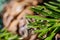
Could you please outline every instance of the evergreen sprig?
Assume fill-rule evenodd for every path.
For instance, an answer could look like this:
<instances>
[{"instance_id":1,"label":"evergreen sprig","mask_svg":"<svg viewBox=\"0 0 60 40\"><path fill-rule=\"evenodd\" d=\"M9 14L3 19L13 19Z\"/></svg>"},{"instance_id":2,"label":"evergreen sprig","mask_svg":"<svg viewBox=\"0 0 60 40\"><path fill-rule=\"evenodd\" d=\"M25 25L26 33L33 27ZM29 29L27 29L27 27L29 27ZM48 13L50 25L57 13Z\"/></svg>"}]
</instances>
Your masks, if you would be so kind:
<instances>
[{"instance_id":1,"label":"evergreen sprig","mask_svg":"<svg viewBox=\"0 0 60 40\"><path fill-rule=\"evenodd\" d=\"M35 22L31 22L28 26L31 28L35 28L38 30L34 30L36 31L34 32L39 34L38 37L43 39L46 40L52 40L52 39L59 30L60 32L59 27L60 29L60 4L59 5L60 2L59 0L57 0L57 2L51 1L47 2L49 3L45 2L44 5L39 5L35 7L34 6L30 9L33 11L39 14L39 16L37 15L34 16L30 15L26 16L27 18L31 18L35 19ZM48 33L49 31L49 33L46 38L43 38L44 35ZM59 3L57 3L58 1ZM37 29L38 27L39 29ZM41 17L41 15L42 15L42 16Z\"/></svg>"},{"instance_id":2,"label":"evergreen sprig","mask_svg":"<svg viewBox=\"0 0 60 40\"><path fill-rule=\"evenodd\" d=\"M17 34L15 35L9 32L5 29L1 29L0 32L0 40L19 40L19 36Z\"/></svg>"}]
</instances>

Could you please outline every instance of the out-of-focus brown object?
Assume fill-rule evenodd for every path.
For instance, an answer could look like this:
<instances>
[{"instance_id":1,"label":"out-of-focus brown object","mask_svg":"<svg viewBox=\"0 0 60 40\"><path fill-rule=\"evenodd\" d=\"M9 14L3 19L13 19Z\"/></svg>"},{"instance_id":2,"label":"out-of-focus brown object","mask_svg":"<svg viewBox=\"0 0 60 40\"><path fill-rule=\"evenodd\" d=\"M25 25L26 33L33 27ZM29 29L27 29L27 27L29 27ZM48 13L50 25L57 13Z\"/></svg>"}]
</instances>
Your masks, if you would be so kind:
<instances>
[{"instance_id":1,"label":"out-of-focus brown object","mask_svg":"<svg viewBox=\"0 0 60 40\"><path fill-rule=\"evenodd\" d=\"M41 3L40 0L11 0L5 7L6 10L3 16L3 20L4 28L5 28L10 32L16 34L18 29L19 36L20 35L24 38L28 36L28 32L27 23L27 19L25 18L26 14L34 15L34 12L30 10L30 7L33 6L37 6L37 5L39 1L41 4L42 0L41 1ZM34 35L33 34L33 36L34 36ZM32 38L31 37L31 39L32 39Z\"/></svg>"},{"instance_id":2,"label":"out-of-focus brown object","mask_svg":"<svg viewBox=\"0 0 60 40\"><path fill-rule=\"evenodd\" d=\"M56 40L60 40L60 34L56 34L55 39Z\"/></svg>"}]
</instances>

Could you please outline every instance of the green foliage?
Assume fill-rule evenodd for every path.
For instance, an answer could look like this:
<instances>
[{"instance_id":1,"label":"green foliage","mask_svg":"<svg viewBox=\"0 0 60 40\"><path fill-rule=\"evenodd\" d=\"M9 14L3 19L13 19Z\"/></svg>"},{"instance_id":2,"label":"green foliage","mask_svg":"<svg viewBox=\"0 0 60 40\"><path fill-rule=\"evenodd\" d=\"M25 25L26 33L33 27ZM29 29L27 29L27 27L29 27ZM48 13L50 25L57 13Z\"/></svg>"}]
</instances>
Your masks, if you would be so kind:
<instances>
[{"instance_id":1,"label":"green foliage","mask_svg":"<svg viewBox=\"0 0 60 40\"><path fill-rule=\"evenodd\" d=\"M15 35L9 32L5 29L1 29L3 30L0 30L0 40L18 40L19 38L17 34Z\"/></svg>"},{"instance_id":2,"label":"green foliage","mask_svg":"<svg viewBox=\"0 0 60 40\"><path fill-rule=\"evenodd\" d=\"M31 18L35 19L35 22L30 22L32 23L28 24L29 28L36 28L38 30L34 30L36 31L34 32L39 34L38 37L43 39L46 40L52 40L52 39L58 31L60 31L59 27L60 29L60 3L59 5L60 1L60 0L57 0L57 2L51 1L50 0L47 4L45 1L44 5L39 5L35 7L34 6L30 9L33 11L39 14L39 16L37 15L34 16L30 15L26 16L27 18ZM46 38L43 38L44 35L48 33L49 31L49 33Z\"/></svg>"}]
</instances>

